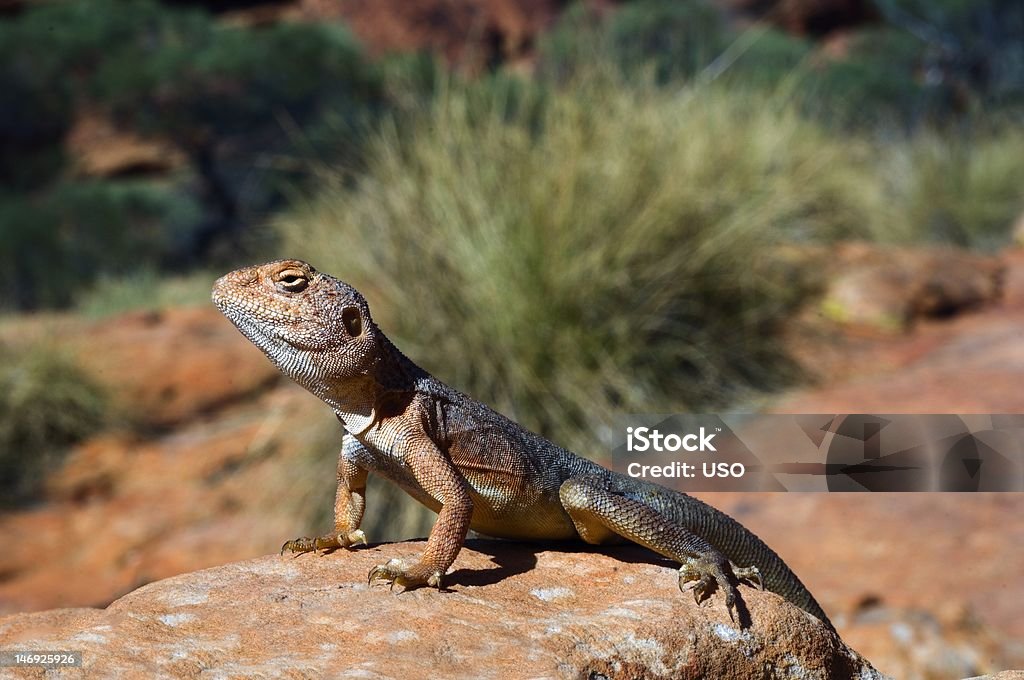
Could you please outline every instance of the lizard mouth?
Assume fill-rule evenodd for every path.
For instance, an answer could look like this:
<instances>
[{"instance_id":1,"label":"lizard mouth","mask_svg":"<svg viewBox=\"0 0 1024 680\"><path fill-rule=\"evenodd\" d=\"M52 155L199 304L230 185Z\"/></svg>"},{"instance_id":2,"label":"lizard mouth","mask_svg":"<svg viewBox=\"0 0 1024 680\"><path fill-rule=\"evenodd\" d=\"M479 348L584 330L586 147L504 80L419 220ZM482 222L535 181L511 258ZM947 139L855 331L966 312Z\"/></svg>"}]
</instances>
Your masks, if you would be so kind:
<instances>
[{"instance_id":1,"label":"lizard mouth","mask_svg":"<svg viewBox=\"0 0 1024 680\"><path fill-rule=\"evenodd\" d=\"M222 309L226 317L235 325L238 330L265 353L271 351L281 340L271 334L267 333L265 329L254 323L248 320L242 315L228 309Z\"/></svg>"},{"instance_id":2,"label":"lizard mouth","mask_svg":"<svg viewBox=\"0 0 1024 680\"><path fill-rule=\"evenodd\" d=\"M221 313L248 339L266 354L274 348L275 341L280 342L280 338L266 332L266 327L253 322L245 313L234 305L231 298L221 292L219 279L213 290L212 300Z\"/></svg>"}]
</instances>

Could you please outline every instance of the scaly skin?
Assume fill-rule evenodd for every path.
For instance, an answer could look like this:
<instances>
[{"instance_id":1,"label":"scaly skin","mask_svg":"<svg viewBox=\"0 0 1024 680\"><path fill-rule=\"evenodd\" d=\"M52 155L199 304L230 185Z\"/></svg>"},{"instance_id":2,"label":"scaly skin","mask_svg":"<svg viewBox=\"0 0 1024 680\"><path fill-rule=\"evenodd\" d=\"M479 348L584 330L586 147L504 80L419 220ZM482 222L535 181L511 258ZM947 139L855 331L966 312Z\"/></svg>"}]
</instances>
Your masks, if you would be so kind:
<instances>
[{"instance_id":1,"label":"scaly skin","mask_svg":"<svg viewBox=\"0 0 1024 680\"><path fill-rule=\"evenodd\" d=\"M408 587L439 586L462 546L469 529L502 538L581 540L594 545L632 540L680 563L679 587L693 590L698 603L720 588L732 617L740 579L762 585L832 626L814 598L777 554L734 519L694 498L651 483L624 477L555 445L464 394L440 382L400 353L372 321L365 298L354 288L297 260L283 260L231 272L217 281L212 292L215 304L280 370L332 407L345 429L338 465L334 532L324 536L289 540L281 549L299 553L349 547L367 540L359 527L364 513L367 472L383 475L439 515L422 554L414 561L392 560L371 570L368 578Z\"/></svg>"}]
</instances>

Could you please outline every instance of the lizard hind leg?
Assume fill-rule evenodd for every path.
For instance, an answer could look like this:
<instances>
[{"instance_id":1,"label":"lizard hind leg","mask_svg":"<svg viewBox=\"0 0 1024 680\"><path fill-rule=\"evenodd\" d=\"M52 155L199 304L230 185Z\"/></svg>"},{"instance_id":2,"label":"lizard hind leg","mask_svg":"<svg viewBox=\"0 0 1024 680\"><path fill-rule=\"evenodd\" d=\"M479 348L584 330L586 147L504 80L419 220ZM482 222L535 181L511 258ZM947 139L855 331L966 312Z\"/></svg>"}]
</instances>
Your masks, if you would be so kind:
<instances>
[{"instance_id":1,"label":"lizard hind leg","mask_svg":"<svg viewBox=\"0 0 1024 680\"><path fill-rule=\"evenodd\" d=\"M744 580L761 580L756 567L737 568L716 548L704 539L681 524L673 521L650 505L611 489L607 481L595 476L582 476L568 479L560 485L559 494L561 503L573 522L578 533L585 542L595 544L611 543L620 537L644 546L662 555L681 563L679 571L679 586L682 591L692 590L697 604L702 603L718 588L724 593L728 612L732 619L738 596L736 568Z\"/></svg>"}]
</instances>

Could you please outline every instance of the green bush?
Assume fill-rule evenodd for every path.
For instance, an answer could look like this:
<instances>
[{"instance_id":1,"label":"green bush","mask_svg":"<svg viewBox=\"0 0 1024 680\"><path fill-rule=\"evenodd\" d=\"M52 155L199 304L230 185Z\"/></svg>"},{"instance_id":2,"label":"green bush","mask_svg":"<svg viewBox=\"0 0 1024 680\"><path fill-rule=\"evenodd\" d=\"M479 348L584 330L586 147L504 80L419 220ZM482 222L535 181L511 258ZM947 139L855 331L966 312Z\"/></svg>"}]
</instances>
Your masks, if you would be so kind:
<instances>
[{"instance_id":1,"label":"green bush","mask_svg":"<svg viewBox=\"0 0 1024 680\"><path fill-rule=\"evenodd\" d=\"M21 309L69 305L99 276L122 274L138 269L158 269L170 254L185 247L180 241L189 238L188 225L195 225L198 209L190 200L171 189L146 182L113 181L58 184L42 196L0 195L0 284L11 293L3 298L2 307Z\"/></svg>"},{"instance_id":2,"label":"green bush","mask_svg":"<svg viewBox=\"0 0 1024 680\"><path fill-rule=\"evenodd\" d=\"M107 418L107 400L102 390L83 374L74 362L51 349L46 348L15 352L2 347L5 360L0 367L0 506L8 507L29 501L37 494L46 475L58 466L67 447L99 429Z\"/></svg>"},{"instance_id":3,"label":"green bush","mask_svg":"<svg viewBox=\"0 0 1024 680\"><path fill-rule=\"evenodd\" d=\"M795 95L806 111L839 128L898 127L912 129L964 119L995 107L1020 109L1024 96L1024 5L1001 0L972 3L949 0L934 3L923 0L887 0L880 3L887 22L846 35L841 48L826 54L808 42L756 24L741 30L727 20L720 8L706 2L673 2L669 0L643 0L622 5L605 18L579 4L566 13L553 30L541 39L540 74L557 83L590 71L595 63L613 63L627 81L652 77L657 84L672 85L694 79L723 79L733 87L758 87L773 91L781 89Z\"/></svg>"},{"instance_id":4,"label":"green bush","mask_svg":"<svg viewBox=\"0 0 1024 680\"><path fill-rule=\"evenodd\" d=\"M682 3L659 0L642 0L624 5L604 21L585 5L578 4L565 13L554 29L542 38L540 71L546 77L562 82L588 71L596 61L614 64L627 78L644 73L659 83L693 76L709 65L728 45L734 36L719 9L703 1Z\"/></svg>"},{"instance_id":5,"label":"green bush","mask_svg":"<svg viewBox=\"0 0 1024 680\"><path fill-rule=\"evenodd\" d=\"M102 63L95 76L95 92L100 101L110 104L122 117L146 131L169 134L188 146L201 143L211 136L242 136L252 133L252 127L271 125L280 132L283 116L302 121L325 105L357 117L380 97L378 78L351 34L339 26L283 23L258 31L210 26L204 30L169 36L147 55L128 54L136 59L110 57Z\"/></svg>"},{"instance_id":6,"label":"green bush","mask_svg":"<svg viewBox=\"0 0 1024 680\"><path fill-rule=\"evenodd\" d=\"M1024 213L1024 134L1018 126L1010 125L975 131L959 131L956 135L934 131L923 131L904 143L887 148L883 167L895 202L900 208L900 221L907 225L908 239L920 242L935 241L986 250L995 250L1005 246L1011 239L1010 231L1014 220Z\"/></svg>"},{"instance_id":7,"label":"green bush","mask_svg":"<svg viewBox=\"0 0 1024 680\"><path fill-rule=\"evenodd\" d=\"M999 109L1020 109L1024 98L1024 4L1015 0L880 0L876 3L889 24L918 37L928 48L921 68L951 100L951 104L960 112L974 113Z\"/></svg>"},{"instance_id":8,"label":"green bush","mask_svg":"<svg viewBox=\"0 0 1024 680\"><path fill-rule=\"evenodd\" d=\"M653 76L657 82L664 82L674 78L691 77L704 69L726 49L733 36L720 9L702 1L688 2L666 2L655 0L642 0L624 6L612 16L607 31L611 58L627 72L640 73L647 65L654 68Z\"/></svg>"},{"instance_id":9,"label":"green bush","mask_svg":"<svg viewBox=\"0 0 1024 680\"><path fill-rule=\"evenodd\" d=\"M437 375L564 444L586 449L614 413L719 406L785 379L791 369L774 340L774 329L801 294L798 277L772 255L779 242L867 234L885 197L855 139L837 143L787 105L764 97L735 96L715 88L695 88L676 96L653 88L575 86L564 92L549 92L538 116L510 115L504 97L481 98L472 88L450 86L410 129L387 128L372 140L367 172L352 188L347 177L325 177L323 192L279 224L282 254L301 257L365 290L384 328L407 353Z\"/></svg>"},{"instance_id":10,"label":"green bush","mask_svg":"<svg viewBox=\"0 0 1024 680\"><path fill-rule=\"evenodd\" d=\"M140 310L158 311L174 307L209 305L211 284L222 272L199 270L183 275L170 276L153 270L140 269L125 275L103 275L74 300L76 309L86 315L93 317L102 317Z\"/></svg>"},{"instance_id":11,"label":"green bush","mask_svg":"<svg viewBox=\"0 0 1024 680\"><path fill-rule=\"evenodd\" d=\"M803 92L802 101L805 108L834 125L867 128L912 128L947 117L951 112L946 94L940 87L924 85L920 72L924 65L925 44L908 33L890 28L862 31L850 37L845 58L819 58L816 66L806 74L802 81Z\"/></svg>"},{"instance_id":12,"label":"green bush","mask_svg":"<svg viewBox=\"0 0 1024 680\"><path fill-rule=\"evenodd\" d=\"M71 122L71 97L67 83L61 79L60 69L33 49L32 36L26 36L7 25L0 24L0 184L11 190L28 190L45 183L57 174L63 162L62 139Z\"/></svg>"},{"instance_id":13,"label":"green bush","mask_svg":"<svg viewBox=\"0 0 1024 680\"><path fill-rule=\"evenodd\" d=\"M97 277L120 277L194 265L200 260L233 263L244 257L240 233L283 204L287 187L302 181L310 159L350 164L359 153L357 129L371 121L385 100L378 68L368 62L351 34L340 26L284 23L259 29L222 26L203 11L169 8L153 0L81 0L33 6L0 26L0 179L7 190L0 195L0 284L18 284L0 307L21 309L68 305ZM113 116L118 123L146 135L156 135L187 153L189 167L161 186L143 182L77 182L64 171L62 145L76 108ZM331 145L321 131L330 129L337 134ZM345 130L345 143L337 143L338 130Z\"/></svg>"},{"instance_id":14,"label":"green bush","mask_svg":"<svg viewBox=\"0 0 1024 680\"><path fill-rule=\"evenodd\" d=\"M0 180L11 189L29 190L42 186L59 174L63 161L62 146L63 136L70 126L73 109L95 93L94 77L98 69L111 62L121 60L136 67L151 55L147 52L172 37L208 32L210 23L202 13L167 10L154 0L77 0L73 2L35 4L13 20L0 22Z\"/></svg>"}]
</instances>

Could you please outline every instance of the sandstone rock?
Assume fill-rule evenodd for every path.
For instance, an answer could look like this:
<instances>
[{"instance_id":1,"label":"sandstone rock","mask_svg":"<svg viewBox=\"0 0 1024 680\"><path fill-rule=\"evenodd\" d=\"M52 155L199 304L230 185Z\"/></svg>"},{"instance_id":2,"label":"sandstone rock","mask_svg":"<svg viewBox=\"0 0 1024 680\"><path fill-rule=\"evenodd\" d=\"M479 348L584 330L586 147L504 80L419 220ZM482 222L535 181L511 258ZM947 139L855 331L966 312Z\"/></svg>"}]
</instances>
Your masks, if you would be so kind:
<instances>
[{"instance_id":1,"label":"sandstone rock","mask_svg":"<svg viewBox=\"0 0 1024 680\"><path fill-rule=\"evenodd\" d=\"M1024 666L1024 621L1019 604L1024 594L1019 575L1024 553L1024 493L744 493L716 492L699 494L700 498L737 518L778 551L813 592L846 641L880 671L902 680L952 679Z\"/></svg>"},{"instance_id":2,"label":"sandstone rock","mask_svg":"<svg viewBox=\"0 0 1024 680\"><path fill-rule=\"evenodd\" d=\"M1011 228L1011 232L1014 244L1019 247L1024 247L1024 213L1022 213L1014 222Z\"/></svg>"},{"instance_id":3,"label":"sandstone rock","mask_svg":"<svg viewBox=\"0 0 1024 680\"><path fill-rule=\"evenodd\" d=\"M111 120L97 113L86 112L79 114L66 139L66 146L74 172L79 176L99 178L120 177L132 175L165 175L184 166L187 160L183 152L164 139L143 137L133 132L118 128Z\"/></svg>"},{"instance_id":4,"label":"sandstone rock","mask_svg":"<svg viewBox=\"0 0 1024 680\"><path fill-rule=\"evenodd\" d=\"M629 546L599 553L553 550L497 541L472 541L447 579L447 592L423 589L400 593L365 583L365 573L379 562L420 552L423 542L391 544L327 555L269 556L174 577L142 587L103 609L63 609L0 618L0 648L82 650L86 675L92 677L283 677L610 678L879 678L883 677L818 621L773 594L742 586L741 593L753 623L743 630L729 619L720 593L700 607L677 589L674 569Z\"/></svg>"},{"instance_id":5,"label":"sandstone rock","mask_svg":"<svg viewBox=\"0 0 1024 680\"><path fill-rule=\"evenodd\" d=\"M879 21L880 16L876 7L870 0L717 0L718 4L750 16L767 18L776 25L790 32L801 35L822 35L834 31L854 28Z\"/></svg>"},{"instance_id":6,"label":"sandstone rock","mask_svg":"<svg viewBox=\"0 0 1024 680\"><path fill-rule=\"evenodd\" d=\"M391 52L428 51L444 56L448 62L466 70L473 71L500 62L515 62L533 52L537 34L554 22L567 4L564 0L382 0L370 3L357 0L300 0L301 16L307 20L342 20L356 34L371 53L377 55ZM602 4L588 0L588 4Z\"/></svg>"},{"instance_id":7,"label":"sandstone rock","mask_svg":"<svg viewBox=\"0 0 1024 680\"><path fill-rule=\"evenodd\" d=\"M27 344L58 336L129 403L146 404L159 419L162 399L174 405L178 424L140 436L107 433L78 447L48 483L49 503L0 516L0 613L55 607L104 605L145 582L273 551L284 539L315 530L308 494L333 494L333 456L337 427L328 410L299 388L277 381L273 366L212 309L126 315L113 321L60 317L7 319L0 326L0 337ZM976 658L973 674L1021 666L1024 623L1020 610L1024 496L1006 494L700 494L706 500L738 517L784 556L829 612L845 639L884 672L903 678L953 677L964 659ZM837 345L837 362L847 373L825 373L829 387L801 392L777 409L804 412L1024 412L1024 352L1018 337L1024 322L1024 249L1003 255L1007 268L1002 299L973 313L942 320L921 320L905 335L880 334L864 354L851 353L850 345ZM982 636L941 613L948 608L966 608L1000 638L995 649ZM371 489L367 523L391 511L395 501ZM957 652L941 674L920 652L944 646ZM301 461L311 451L323 452L320 465ZM658 569L653 582L663 587L667 572ZM324 441L312 441L322 424L328 429ZM813 347L818 368L824 346L820 341ZM202 367L197 371L180 356L193 357ZM460 558L457 574L474 567ZM290 475L301 468L309 469L301 481ZM858 256L869 261L873 252L865 248ZM878 608L858 603L880 599ZM371 539L384 535L367 527Z\"/></svg>"},{"instance_id":8,"label":"sandstone rock","mask_svg":"<svg viewBox=\"0 0 1024 680\"><path fill-rule=\"evenodd\" d=\"M24 510L0 514L0 530L4 548L0 553L0 614L44 608L107 604L145 582L257 555L278 548L285 537L307 526L316 507L329 501L333 478L333 446L317 438L336 432L328 410L318 411L303 390L284 386L248 403L222 409L215 420L191 422L164 436L148 439L127 433L107 433L89 440L70 451L64 465L46 480L46 502ZM319 474L319 467L302 460L322 450L326 470L321 483L303 476L310 467Z\"/></svg>"},{"instance_id":9,"label":"sandstone rock","mask_svg":"<svg viewBox=\"0 0 1024 680\"><path fill-rule=\"evenodd\" d=\"M827 281L821 309L828 318L852 326L866 326L887 331L904 331L921 318L944 318L994 302L1001 296L1003 267L999 259L950 248L898 248L852 243L841 245L829 258L832 273Z\"/></svg>"},{"instance_id":10,"label":"sandstone rock","mask_svg":"<svg viewBox=\"0 0 1024 680\"><path fill-rule=\"evenodd\" d=\"M59 337L61 349L70 352L88 373L110 389L115 401L136 423L149 427L166 428L209 412L221 406L250 396L280 379L280 372L254 347L250 347L212 306L134 312L98 319L85 319L68 315L41 315L15 318L0 326L0 340L18 346L47 342Z\"/></svg>"}]
</instances>

